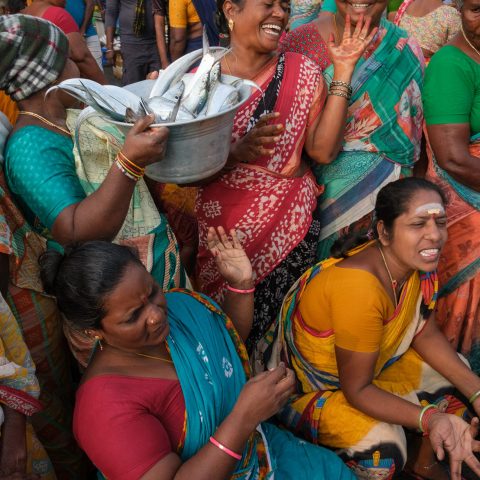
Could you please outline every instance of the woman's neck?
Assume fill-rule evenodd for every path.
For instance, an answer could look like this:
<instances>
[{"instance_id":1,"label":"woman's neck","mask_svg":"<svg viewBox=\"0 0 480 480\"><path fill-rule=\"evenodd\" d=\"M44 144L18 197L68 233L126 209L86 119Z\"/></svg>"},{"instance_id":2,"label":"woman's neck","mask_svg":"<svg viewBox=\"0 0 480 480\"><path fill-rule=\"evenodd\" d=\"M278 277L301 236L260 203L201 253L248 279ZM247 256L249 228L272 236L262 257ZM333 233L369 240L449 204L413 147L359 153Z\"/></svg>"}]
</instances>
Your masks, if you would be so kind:
<instances>
[{"instance_id":1,"label":"woman's neck","mask_svg":"<svg viewBox=\"0 0 480 480\"><path fill-rule=\"evenodd\" d=\"M268 63L276 56L276 52L259 53L238 44L232 43L231 46L231 51L224 59L222 65L224 73L242 78L249 79L255 78Z\"/></svg>"},{"instance_id":2,"label":"woman's neck","mask_svg":"<svg viewBox=\"0 0 480 480\"><path fill-rule=\"evenodd\" d=\"M19 110L31 112L35 113L54 123L61 125L65 125L66 119L66 109L55 97L55 93L50 97L45 100L43 91L41 94L35 94L28 99L18 102Z\"/></svg>"}]
</instances>

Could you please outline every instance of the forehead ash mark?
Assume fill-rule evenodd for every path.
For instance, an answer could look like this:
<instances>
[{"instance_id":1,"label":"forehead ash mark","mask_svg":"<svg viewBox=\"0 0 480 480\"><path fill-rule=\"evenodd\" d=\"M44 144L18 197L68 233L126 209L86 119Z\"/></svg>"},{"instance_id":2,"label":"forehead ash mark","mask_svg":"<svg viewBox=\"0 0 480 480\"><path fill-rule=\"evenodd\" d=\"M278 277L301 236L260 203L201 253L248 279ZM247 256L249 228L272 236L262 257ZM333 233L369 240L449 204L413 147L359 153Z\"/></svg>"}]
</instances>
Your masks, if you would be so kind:
<instances>
[{"instance_id":1,"label":"forehead ash mark","mask_svg":"<svg viewBox=\"0 0 480 480\"><path fill-rule=\"evenodd\" d=\"M427 203L417 207L414 213L418 215L425 214L432 215L436 215L445 214L445 210L442 204L438 203Z\"/></svg>"}]
</instances>

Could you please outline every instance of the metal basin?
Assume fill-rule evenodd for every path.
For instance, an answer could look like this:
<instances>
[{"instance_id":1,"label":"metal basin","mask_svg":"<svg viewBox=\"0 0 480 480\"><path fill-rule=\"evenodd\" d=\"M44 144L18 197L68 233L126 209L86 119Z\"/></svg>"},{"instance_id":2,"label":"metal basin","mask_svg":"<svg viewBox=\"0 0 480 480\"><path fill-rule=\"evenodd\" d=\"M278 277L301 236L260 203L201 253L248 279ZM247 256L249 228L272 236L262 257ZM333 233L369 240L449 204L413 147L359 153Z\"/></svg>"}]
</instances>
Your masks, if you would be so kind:
<instances>
[{"instance_id":1,"label":"metal basin","mask_svg":"<svg viewBox=\"0 0 480 480\"><path fill-rule=\"evenodd\" d=\"M165 156L162 161L147 166L145 171L146 175L154 180L164 183L184 184L198 181L206 178L220 171L226 163L231 143L231 138L234 117L238 109L249 97L251 93L251 86L245 84L240 87L240 102L230 109L209 117L192 120L184 122L164 123L151 126L164 126L169 128L169 136ZM154 81L147 80L123 87L142 97L148 97ZM133 124L111 121L126 135ZM222 75L222 81L229 83L238 79L230 76Z\"/></svg>"}]
</instances>

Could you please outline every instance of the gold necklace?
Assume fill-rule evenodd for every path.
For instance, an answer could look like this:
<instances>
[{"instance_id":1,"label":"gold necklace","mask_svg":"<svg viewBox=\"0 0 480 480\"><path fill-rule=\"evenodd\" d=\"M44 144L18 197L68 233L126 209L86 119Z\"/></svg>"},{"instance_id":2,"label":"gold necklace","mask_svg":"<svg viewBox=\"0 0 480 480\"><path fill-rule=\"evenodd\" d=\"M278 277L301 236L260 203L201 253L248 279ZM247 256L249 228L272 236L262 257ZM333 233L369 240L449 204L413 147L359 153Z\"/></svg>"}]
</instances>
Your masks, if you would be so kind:
<instances>
[{"instance_id":1,"label":"gold necklace","mask_svg":"<svg viewBox=\"0 0 480 480\"><path fill-rule=\"evenodd\" d=\"M128 354L133 354L139 356L157 360L166 362L171 364L175 363L171 360L163 357L159 357L151 355L144 354L136 352L129 352L113 345L105 343L107 345L111 348L115 349L121 352Z\"/></svg>"},{"instance_id":2,"label":"gold necklace","mask_svg":"<svg viewBox=\"0 0 480 480\"><path fill-rule=\"evenodd\" d=\"M148 355L136 352L133 352L135 355L148 358L154 359L166 362L172 364L174 364L175 363L171 360L167 359L163 357L158 357L150 355Z\"/></svg>"},{"instance_id":3,"label":"gold necklace","mask_svg":"<svg viewBox=\"0 0 480 480\"><path fill-rule=\"evenodd\" d=\"M70 137L71 135L69 131L60 126L55 124L42 116L34 112L28 111L19 111L19 115L26 115L34 117L38 119L44 123L61 131L66 134Z\"/></svg>"},{"instance_id":4,"label":"gold necklace","mask_svg":"<svg viewBox=\"0 0 480 480\"><path fill-rule=\"evenodd\" d=\"M396 287L397 289L398 283L396 280L394 280L392 276L386 261L382 248L378 246L384 265L390 280L392 291L393 291L395 308L396 309L398 305Z\"/></svg>"},{"instance_id":5,"label":"gold necklace","mask_svg":"<svg viewBox=\"0 0 480 480\"><path fill-rule=\"evenodd\" d=\"M480 52L470 41L467 37L464 31L463 26L462 24L461 27L461 31L464 38L468 45L474 50L476 54L480 56Z\"/></svg>"}]
</instances>

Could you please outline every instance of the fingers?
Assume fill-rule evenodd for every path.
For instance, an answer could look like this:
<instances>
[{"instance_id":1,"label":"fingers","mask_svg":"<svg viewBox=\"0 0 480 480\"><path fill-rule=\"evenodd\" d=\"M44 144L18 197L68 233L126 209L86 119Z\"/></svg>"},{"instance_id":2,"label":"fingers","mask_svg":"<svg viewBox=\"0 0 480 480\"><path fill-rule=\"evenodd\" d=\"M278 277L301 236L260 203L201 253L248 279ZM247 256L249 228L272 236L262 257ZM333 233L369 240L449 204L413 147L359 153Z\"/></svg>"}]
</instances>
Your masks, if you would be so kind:
<instances>
[{"instance_id":1,"label":"fingers","mask_svg":"<svg viewBox=\"0 0 480 480\"><path fill-rule=\"evenodd\" d=\"M261 116L255 125L255 127L266 125L269 122L279 117L281 113L277 112L273 112Z\"/></svg>"},{"instance_id":2,"label":"fingers","mask_svg":"<svg viewBox=\"0 0 480 480\"><path fill-rule=\"evenodd\" d=\"M218 247L217 246L220 242L217 232L214 227L209 227L207 234L207 246L210 251L214 257L218 255L219 251Z\"/></svg>"},{"instance_id":3,"label":"fingers","mask_svg":"<svg viewBox=\"0 0 480 480\"><path fill-rule=\"evenodd\" d=\"M150 114L144 117L143 117L136 121L132 128L131 127L130 133L134 135L144 131L154 122L155 116L152 114Z\"/></svg>"},{"instance_id":4,"label":"fingers","mask_svg":"<svg viewBox=\"0 0 480 480\"><path fill-rule=\"evenodd\" d=\"M230 232L230 236L231 236L234 248L243 250L243 247L238 237L235 229L231 229Z\"/></svg>"},{"instance_id":5,"label":"fingers","mask_svg":"<svg viewBox=\"0 0 480 480\"><path fill-rule=\"evenodd\" d=\"M454 460L451 455L450 458L450 470L451 480L461 480L461 478L462 462L460 461Z\"/></svg>"},{"instance_id":6,"label":"fingers","mask_svg":"<svg viewBox=\"0 0 480 480\"><path fill-rule=\"evenodd\" d=\"M345 18L345 23L343 36L342 40L345 39L347 39L351 37L351 19L349 14L347 14Z\"/></svg>"},{"instance_id":7,"label":"fingers","mask_svg":"<svg viewBox=\"0 0 480 480\"><path fill-rule=\"evenodd\" d=\"M365 39L368 37L369 33L370 26L371 22L371 17L365 17L367 18L362 17L363 26L359 34L360 38Z\"/></svg>"},{"instance_id":8,"label":"fingers","mask_svg":"<svg viewBox=\"0 0 480 480\"><path fill-rule=\"evenodd\" d=\"M473 453L465 459L465 462L471 470L473 470L480 478L480 463Z\"/></svg>"},{"instance_id":9,"label":"fingers","mask_svg":"<svg viewBox=\"0 0 480 480\"><path fill-rule=\"evenodd\" d=\"M286 376L287 370L285 365L282 361L277 367L273 369L268 372L268 381L273 384L277 384Z\"/></svg>"},{"instance_id":10,"label":"fingers","mask_svg":"<svg viewBox=\"0 0 480 480\"><path fill-rule=\"evenodd\" d=\"M478 417L473 417L470 424L470 432L472 439L475 439L477 437L479 430L479 421Z\"/></svg>"},{"instance_id":11,"label":"fingers","mask_svg":"<svg viewBox=\"0 0 480 480\"><path fill-rule=\"evenodd\" d=\"M362 28L364 25L364 15L362 14L359 18L355 26L354 32L353 33L353 37L358 37L362 38L362 34L361 35L362 29ZM364 36L363 36L364 39L366 37Z\"/></svg>"},{"instance_id":12,"label":"fingers","mask_svg":"<svg viewBox=\"0 0 480 480\"><path fill-rule=\"evenodd\" d=\"M328 48L334 48L336 45L336 41L334 33L332 33L334 32L330 33L327 44L328 46Z\"/></svg>"},{"instance_id":13,"label":"fingers","mask_svg":"<svg viewBox=\"0 0 480 480\"><path fill-rule=\"evenodd\" d=\"M367 44L370 44L374 38L378 31L378 27L374 27L376 28L373 28L369 35L367 36L366 41Z\"/></svg>"}]
</instances>

